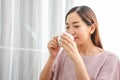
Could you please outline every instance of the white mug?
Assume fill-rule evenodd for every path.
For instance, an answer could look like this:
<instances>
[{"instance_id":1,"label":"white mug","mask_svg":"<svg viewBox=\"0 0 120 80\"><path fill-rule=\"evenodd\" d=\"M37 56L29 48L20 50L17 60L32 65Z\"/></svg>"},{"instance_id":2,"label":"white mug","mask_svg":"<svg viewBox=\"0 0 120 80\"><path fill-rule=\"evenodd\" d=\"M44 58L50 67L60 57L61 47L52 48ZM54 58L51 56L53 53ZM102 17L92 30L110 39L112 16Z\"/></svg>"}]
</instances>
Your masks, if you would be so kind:
<instances>
[{"instance_id":1,"label":"white mug","mask_svg":"<svg viewBox=\"0 0 120 80\"><path fill-rule=\"evenodd\" d=\"M61 36L61 35L65 34L71 38L73 41L74 39L74 38L70 33L64 32L59 35L58 36L58 43L60 44L61 43L60 40L62 39Z\"/></svg>"}]
</instances>

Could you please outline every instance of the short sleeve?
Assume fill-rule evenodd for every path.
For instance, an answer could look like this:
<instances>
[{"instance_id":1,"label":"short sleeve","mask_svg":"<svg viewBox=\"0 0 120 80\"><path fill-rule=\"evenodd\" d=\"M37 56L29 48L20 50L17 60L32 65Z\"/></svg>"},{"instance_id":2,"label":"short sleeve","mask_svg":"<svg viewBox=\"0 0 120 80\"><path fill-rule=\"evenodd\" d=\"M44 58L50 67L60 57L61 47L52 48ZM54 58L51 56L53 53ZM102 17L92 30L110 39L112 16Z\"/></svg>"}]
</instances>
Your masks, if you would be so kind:
<instances>
[{"instance_id":1,"label":"short sleeve","mask_svg":"<svg viewBox=\"0 0 120 80\"><path fill-rule=\"evenodd\" d=\"M105 63L103 65L100 70L98 76L97 74L97 79L95 80L120 80L120 62L117 56L116 56L112 54L110 54L106 59Z\"/></svg>"}]
</instances>

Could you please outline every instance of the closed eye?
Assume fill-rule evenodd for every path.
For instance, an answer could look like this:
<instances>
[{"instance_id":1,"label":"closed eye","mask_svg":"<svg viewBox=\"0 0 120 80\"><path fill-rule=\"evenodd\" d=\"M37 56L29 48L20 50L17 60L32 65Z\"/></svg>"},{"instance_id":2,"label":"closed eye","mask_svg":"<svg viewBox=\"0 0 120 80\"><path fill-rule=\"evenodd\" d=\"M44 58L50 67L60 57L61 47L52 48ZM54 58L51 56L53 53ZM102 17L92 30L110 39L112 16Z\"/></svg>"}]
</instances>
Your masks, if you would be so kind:
<instances>
[{"instance_id":1,"label":"closed eye","mask_svg":"<svg viewBox=\"0 0 120 80\"><path fill-rule=\"evenodd\" d=\"M66 29L69 29L69 26L66 26Z\"/></svg>"},{"instance_id":2,"label":"closed eye","mask_svg":"<svg viewBox=\"0 0 120 80\"><path fill-rule=\"evenodd\" d=\"M76 28L81 27L79 26L73 26Z\"/></svg>"}]
</instances>

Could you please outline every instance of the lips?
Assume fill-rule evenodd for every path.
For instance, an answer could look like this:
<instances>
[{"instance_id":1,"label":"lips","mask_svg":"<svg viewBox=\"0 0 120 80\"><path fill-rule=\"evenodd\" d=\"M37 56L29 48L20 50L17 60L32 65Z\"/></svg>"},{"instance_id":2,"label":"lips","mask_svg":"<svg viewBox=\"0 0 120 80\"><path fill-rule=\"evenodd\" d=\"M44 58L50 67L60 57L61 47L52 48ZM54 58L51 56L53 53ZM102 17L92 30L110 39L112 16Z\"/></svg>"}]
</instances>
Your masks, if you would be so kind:
<instances>
[{"instance_id":1,"label":"lips","mask_svg":"<svg viewBox=\"0 0 120 80\"><path fill-rule=\"evenodd\" d=\"M78 37L74 37L74 40L78 39Z\"/></svg>"}]
</instances>

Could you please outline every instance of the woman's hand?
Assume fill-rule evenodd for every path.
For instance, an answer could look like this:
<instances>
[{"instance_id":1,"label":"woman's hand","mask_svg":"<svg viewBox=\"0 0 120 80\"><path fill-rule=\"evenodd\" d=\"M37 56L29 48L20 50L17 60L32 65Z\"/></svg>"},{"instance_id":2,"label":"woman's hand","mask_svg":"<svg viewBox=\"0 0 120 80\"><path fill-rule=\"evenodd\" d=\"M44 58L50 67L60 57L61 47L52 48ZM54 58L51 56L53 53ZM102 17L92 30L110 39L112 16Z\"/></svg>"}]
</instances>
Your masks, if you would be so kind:
<instances>
[{"instance_id":1,"label":"woman's hand","mask_svg":"<svg viewBox=\"0 0 120 80\"><path fill-rule=\"evenodd\" d=\"M51 57L55 59L60 49L60 47L58 43L58 36L54 37L53 38L50 42L49 40L48 46L48 49L51 55Z\"/></svg>"},{"instance_id":2,"label":"woman's hand","mask_svg":"<svg viewBox=\"0 0 120 80\"><path fill-rule=\"evenodd\" d=\"M60 42L61 42L60 46L64 48L67 52L70 58L74 59L73 60L78 57L80 57L79 50L78 52L77 46L74 40L73 40L68 36L66 34L62 34L64 35L61 35L61 38Z\"/></svg>"}]
</instances>

